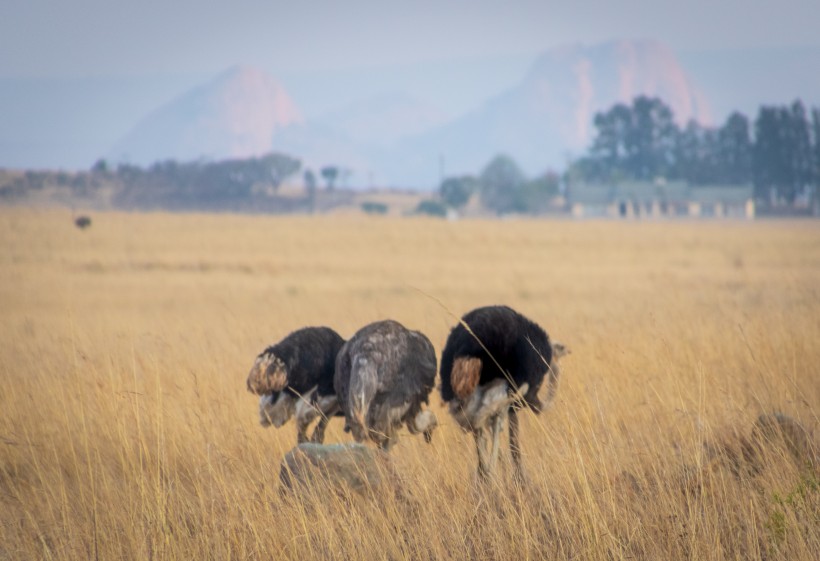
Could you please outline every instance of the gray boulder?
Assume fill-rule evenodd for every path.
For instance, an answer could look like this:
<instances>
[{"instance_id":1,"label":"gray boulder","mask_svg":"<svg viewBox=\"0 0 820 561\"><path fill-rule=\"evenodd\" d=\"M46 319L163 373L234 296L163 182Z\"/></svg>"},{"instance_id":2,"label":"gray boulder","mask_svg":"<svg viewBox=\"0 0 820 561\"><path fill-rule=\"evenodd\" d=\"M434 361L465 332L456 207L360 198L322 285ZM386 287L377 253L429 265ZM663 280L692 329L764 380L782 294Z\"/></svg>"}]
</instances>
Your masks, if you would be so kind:
<instances>
[{"instance_id":1,"label":"gray boulder","mask_svg":"<svg viewBox=\"0 0 820 561\"><path fill-rule=\"evenodd\" d=\"M761 447L771 443L782 443L798 463L807 462L811 464L816 462L816 451L809 433L796 419L781 413L761 414L754 425L752 433L752 440Z\"/></svg>"},{"instance_id":2,"label":"gray boulder","mask_svg":"<svg viewBox=\"0 0 820 561\"><path fill-rule=\"evenodd\" d=\"M287 453L281 463L280 478L283 488L292 490L298 487L317 490L340 490L345 487L360 493L365 493L385 486L394 487L398 481L394 470L386 453L357 443L331 444L303 443Z\"/></svg>"}]
</instances>

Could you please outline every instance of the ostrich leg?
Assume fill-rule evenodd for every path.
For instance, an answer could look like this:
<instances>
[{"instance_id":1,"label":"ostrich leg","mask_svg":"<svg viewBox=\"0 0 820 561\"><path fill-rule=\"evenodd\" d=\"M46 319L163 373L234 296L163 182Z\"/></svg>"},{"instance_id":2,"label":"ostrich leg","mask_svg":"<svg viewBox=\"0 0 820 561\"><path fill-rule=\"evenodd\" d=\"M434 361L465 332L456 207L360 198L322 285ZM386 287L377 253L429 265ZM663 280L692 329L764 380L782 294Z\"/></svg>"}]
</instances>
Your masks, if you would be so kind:
<instances>
[{"instance_id":1,"label":"ostrich leg","mask_svg":"<svg viewBox=\"0 0 820 561\"><path fill-rule=\"evenodd\" d=\"M306 394L300 397L296 404L295 413L297 428L297 442L300 444L308 441L307 434L307 428L317 416L318 412L311 402L315 388Z\"/></svg>"},{"instance_id":2,"label":"ostrich leg","mask_svg":"<svg viewBox=\"0 0 820 561\"><path fill-rule=\"evenodd\" d=\"M500 434L502 430L506 409L493 417L491 421L492 443L489 461L489 471L491 475L495 472L495 467L497 463L499 452L500 438Z\"/></svg>"},{"instance_id":3,"label":"ostrich leg","mask_svg":"<svg viewBox=\"0 0 820 561\"><path fill-rule=\"evenodd\" d=\"M521 451L519 441L519 426L516 408L512 407L509 412L509 437L511 454L514 466L514 478L520 482L523 482L524 478L523 468L521 460Z\"/></svg>"},{"instance_id":4,"label":"ostrich leg","mask_svg":"<svg viewBox=\"0 0 820 561\"><path fill-rule=\"evenodd\" d=\"M307 434L307 427L309 423L303 423L302 420L297 420L297 444L304 443L308 441Z\"/></svg>"},{"instance_id":5,"label":"ostrich leg","mask_svg":"<svg viewBox=\"0 0 820 561\"><path fill-rule=\"evenodd\" d=\"M325 434L325 430L330 419L339 409L338 396L330 395L319 398L315 406L318 410L319 417L319 421L316 426L311 437L311 442L318 443L323 443Z\"/></svg>"},{"instance_id":6,"label":"ostrich leg","mask_svg":"<svg viewBox=\"0 0 820 561\"><path fill-rule=\"evenodd\" d=\"M385 452L389 452L398 439L396 434L394 433L392 434L382 435L381 439L378 443L378 447Z\"/></svg>"},{"instance_id":7,"label":"ostrich leg","mask_svg":"<svg viewBox=\"0 0 820 561\"><path fill-rule=\"evenodd\" d=\"M475 430L474 435L476 442L476 446L478 458L478 475L481 480L488 480L491 474L491 470L488 455L488 446L486 429L482 427Z\"/></svg>"}]
</instances>

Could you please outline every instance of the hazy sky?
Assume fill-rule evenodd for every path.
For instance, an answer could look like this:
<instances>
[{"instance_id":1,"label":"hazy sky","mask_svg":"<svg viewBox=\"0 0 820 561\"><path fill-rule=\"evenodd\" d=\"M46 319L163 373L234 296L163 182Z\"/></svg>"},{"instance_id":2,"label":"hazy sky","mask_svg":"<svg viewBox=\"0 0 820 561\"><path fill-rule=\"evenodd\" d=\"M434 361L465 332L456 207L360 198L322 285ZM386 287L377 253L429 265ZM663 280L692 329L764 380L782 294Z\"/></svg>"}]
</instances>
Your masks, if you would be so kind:
<instances>
[{"instance_id":1,"label":"hazy sky","mask_svg":"<svg viewBox=\"0 0 820 561\"><path fill-rule=\"evenodd\" d=\"M415 0L411 1L365 0L323 1L233 0L4 0L0 1L0 76L33 77L154 74L159 73L210 73L240 62L260 66L273 71L315 71L454 59L487 54L534 53L567 42L594 43L613 38L655 37L678 51L688 50L810 45L820 45L817 23L820 19L820 0L584 0L562 1Z\"/></svg>"},{"instance_id":2,"label":"hazy sky","mask_svg":"<svg viewBox=\"0 0 820 561\"><path fill-rule=\"evenodd\" d=\"M540 52L563 44L596 44L613 39L654 38L670 46L696 80L703 79L717 116L735 108L752 113L761 102L787 102L801 95L812 104L820 100L818 63L820 0L543 0L404 0L0 0L0 166L86 168L150 112L238 63L256 66L277 77L310 120L381 93L406 93L439 108L450 117L460 116L519 83ZM757 70L766 56L773 57L762 76Z\"/></svg>"}]
</instances>

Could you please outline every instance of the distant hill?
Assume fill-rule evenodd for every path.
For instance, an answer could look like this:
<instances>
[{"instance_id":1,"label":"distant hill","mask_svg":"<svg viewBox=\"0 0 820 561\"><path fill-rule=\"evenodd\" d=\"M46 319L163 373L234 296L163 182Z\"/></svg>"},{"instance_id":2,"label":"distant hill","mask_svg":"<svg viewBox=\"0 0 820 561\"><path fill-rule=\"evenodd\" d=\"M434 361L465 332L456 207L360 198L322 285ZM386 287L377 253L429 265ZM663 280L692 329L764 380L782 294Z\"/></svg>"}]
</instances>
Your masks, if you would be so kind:
<instances>
[{"instance_id":1,"label":"distant hill","mask_svg":"<svg viewBox=\"0 0 820 561\"><path fill-rule=\"evenodd\" d=\"M538 58L528 53L421 62L370 68L277 72L276 79L252 68L236 67L215 78L204 73L33 78L0 75L0 167L88 169L99 157L143 163L170 157L191 158L257 154L269 144L272 149L300 148L304 161L335 163L368 169L350 184L365 187L370 177L379 185L394 184L428 188L437 184L442 154L446 172L476 171L498 148L521 154L522 163L531 174L546 166L564 167L566 153L576 154L585 147L582 119L633 92L656 93L672 104L680 121L691 115L720 124L732 110L741 110L754 119L761 104L785 104L799 97L809 106L820 106L820 46L719 49L670 53L662 44L650 41L617 41L599 45L553 49ZM503 122L519 104L521 126ZM276 98L289 99L284 110L277 109ZM553 131L541 137L530 129ZM528 99L534 107L523 111ZM399 92L388 97L378 92ZM442 116L435 107L447 109Z\"/></svg>"},{"instance_id":2,"label":"distant hill","mask_svg":"<svg viewBox=\"0 0 820 561\"><path fill-rule=\"evenodd\" d=\"M304 119L301 112L285 90L272 76L252 67L236 66L221 74L211 81L186 93L156 110L145 118L110 151L111 160L146 165L158 160L171 159L184 160L238 158L256 156L271 151L273 135L286 127L303 123Z\"/></svg>"},{"instance_id":3,"label":"distant hill","mask_svg":"<svg viewBox=\"0 0 820 561\"><path fill-rule=\"evenodd\" d=\"M510 154L529 175L539 174L549 168L563 169L568 159L584 153L594 135L593 116L619 102L628 102L640 94L660 97L672 108L680 125L693 118L703 124L715 124L710 102L670 48L655 40L619 40L591 46L572 45L543 52L515 85L451 120L433 105L406 93L383 94L352 103L346 102L320 116L306 119L280 83L264 72L246 66L235 67L161 107L144 119L109 153L112 160L146 164L161 159L189 160L204 157L212 159L254 156L274 149L301 159L305 166L338 165L351 171L350 184L365 187L375 185L424 189L436 188L442 174L477 173L498 152ZM719 101L718 120L725 118L730 96L750 101L757 96L773 99L782 84L769 84L768 89L753 86L762 73L740 55L690 55L685 60ZM791 79L804 90L811 85L812 54L801 52L802 58L790 52L754 56L757 62L785 68L778 76ZM732 81L718 79L723 75L746 79L744 92L731 95ZM794 60L797 66L785 66L780 59Z\"/></svg>"},{"instance_id":4,"label":"distant hill","mask_svg":"<svg viewBox=\"0 0 820 561\"><path fill-rule=\"evenodd\" d=\"M306 166L338 165L353 171L352 184L367 186L371 181L383 185L428 189L436 186L443 168L444 173L476 173L493 155L503 151L513 156L530 175L564 165L569 154L580 154L591 142L593 115L619 101L628 102L639 93L658 96L671 106L681 123L693 118L707 124L711 118L706 102L669 49L657 41L616 41L594 46L570 46L544 52L517 85L449 123L445 114L430 104L401 93L383 95L342 106L316 119L306 120L280 84L273 77L250 67L235 67L159 109L142 121L112 152L113 159L143 164L166 158L189 160L204 157L213 159L254 156L276 149L301 159Z\"/></svg>"}]
</instances>

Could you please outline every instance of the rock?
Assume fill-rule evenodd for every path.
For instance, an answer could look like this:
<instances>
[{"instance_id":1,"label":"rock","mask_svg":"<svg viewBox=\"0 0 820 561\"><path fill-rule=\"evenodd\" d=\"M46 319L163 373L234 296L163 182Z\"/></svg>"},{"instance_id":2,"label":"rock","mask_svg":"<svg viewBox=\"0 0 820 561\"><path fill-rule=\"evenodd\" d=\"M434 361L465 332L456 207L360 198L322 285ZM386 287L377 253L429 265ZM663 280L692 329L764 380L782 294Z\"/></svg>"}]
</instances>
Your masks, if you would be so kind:
<instances>
[{"instance_id":1,"label":"rock","mask_svg":"<svg viewBox=\"0 0 820 561\"><path fill-rule=\"evenodd\" d=\"M357 443L333 444L302 443L287 453L281 463L280 478L283 488L293 489L299 486L331 490L346 487L360 493L372 491L387 484L394 484L397 480L395 472L386 453Z\"/></svg>"},{"instance_id":2,"label":"rock","mask_svg":"<svg viewBox=\"0 0 820 561\"><path fill-rule=\"evenodd\" d=\"M760 415L755 423L752 433L752 439L759 447L771 443L783 443L796 461L813 463L815 459L815 452L808 431L796 420L784 414L777 413Z\"/></svg>"},{"instance_id":3,"label":"rock","mask_svg":"<svg viewBox=\"0 0 820 561\"><path fill-rule=\"evenodd\" d=\"M736 477L756 476L764 469L766 450L771 450L773 446L779 447L788 452L798 464L817 465L817 451L808 432L797 420L782 413L774 414L761 414L753 425L750 436L746 437L736 429L719 431L713 438L704 443L705 459L703 473L712 472L721 467L727 469Z\"/></svg>"}]
</instances>

